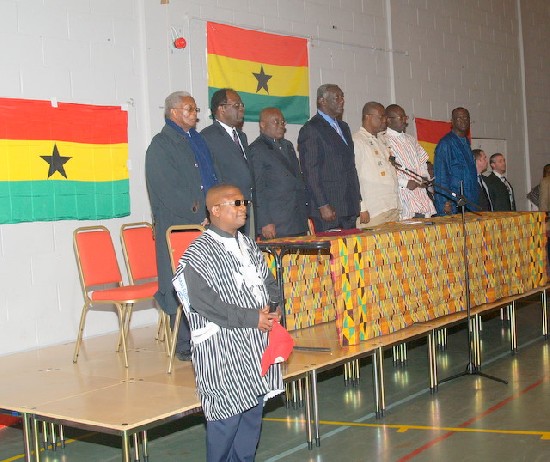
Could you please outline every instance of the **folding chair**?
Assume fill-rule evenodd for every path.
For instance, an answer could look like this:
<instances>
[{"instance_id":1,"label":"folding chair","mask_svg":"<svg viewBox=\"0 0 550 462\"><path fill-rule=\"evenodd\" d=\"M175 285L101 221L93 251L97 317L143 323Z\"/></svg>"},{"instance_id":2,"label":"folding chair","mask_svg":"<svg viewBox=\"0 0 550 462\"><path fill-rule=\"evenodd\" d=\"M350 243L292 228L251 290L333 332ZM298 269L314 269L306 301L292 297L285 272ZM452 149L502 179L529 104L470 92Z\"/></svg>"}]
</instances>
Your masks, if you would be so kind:
<instances>
[{"instance_id":1,"label":"folding chair","mask_svg":"<svg viewBox=\"0 0 550 462\"><path fill-rule=\"evenodd\" d=\"M94 305L105 304L110 304L115 306L119 320L119 343L117 348L118 352L122 343L125 367L128 367L126 332L127 320L130 316L133 305L137 302L148 300L152 300L156 289L156 283L152 282L138 285L123 285L122 278L118 264L115 251L109 230L104 226L92 226L77 228L73 234L73 244L78 266L84 301L80 320L78 336L72 362L77 363L87 313ZM112 286L107 289L103 286ZM101 286L102 288L94 289Z\"/></svg>"},{"instance_id":2,"label":"folding chair","mask_svg":"<svg viewBox=\"0 0 550 462\"><path fill-rule=\"evenodd\" d=\"M141 284L151 282L156 282L155 292L158 291L156 253L154 235L153 229L151 224L147 222L137 222L122 225L120 233L121 242L130 284ZM157 330L157 340L163 341L164 323L163 311L159 308L159 316ZM167 346L167 354L170 348Z\"/></svg>"},{"instance_id":3,"label":"folding chair","mask_svg":"<svg viewBox=\"0 0 550 462\"><path fill-rule=\"evenodd\" d=\"M172 270L174 274L181 257L192 241L202 234L205 229L202 225L175 225L168 228L166 232L166 241L168 246L171 262ZM170 374L172 370L173 360L174 359L178 333L183 309L180 303L178 307L173 331L171 335L170 354L168 372ZM169 326L169 322L164 324Z\"/></svg>"}]
</instances>

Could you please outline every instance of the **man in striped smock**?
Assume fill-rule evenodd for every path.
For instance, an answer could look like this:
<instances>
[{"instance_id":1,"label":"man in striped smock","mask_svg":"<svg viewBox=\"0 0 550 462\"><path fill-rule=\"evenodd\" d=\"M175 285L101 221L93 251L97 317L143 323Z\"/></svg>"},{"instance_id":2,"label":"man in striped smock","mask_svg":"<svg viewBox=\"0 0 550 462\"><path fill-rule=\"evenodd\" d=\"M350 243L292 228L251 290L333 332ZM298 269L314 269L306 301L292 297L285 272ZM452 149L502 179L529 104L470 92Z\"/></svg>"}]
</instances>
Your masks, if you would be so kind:
<instances>
[{"instance_id":1,"label":"man in striped smock","mask_svg":"<svg viewBox=\"0 0 550 462\"><path fill-rule=\"evenodd\" d=\"M405 132L408 122L408 117L403 108L396 104L392 104L386 108L387 124L386 139L398 164L426 178L429 177L427 166L428 155L415 138ZM399 186L398 190L401 206L401 220L422 217L430 217L437 213L434 205L427 192L427 184L415 176L410 174L403 168L397 167L397 175Z\"/></svg>"},{"instance_id":2,"label":"man in striped smock","mask_svg":"<svg viewBox=\"0 0 550 462\"><path fill-rule=\"evenodd\" d=\"M279 365L272 365L265 376L261 376L261 360L274 321L280 317L280 312L269 313L269 302L279 302L278 287L266 264L261 252L253 241L238 231L246 222L247 208L251 203L236 186L219 184L208 191L206 200L211 226L191 244L181 259L173 282L189 322L191 330L192 360L195 371L197 388L207 423L207 461L253 461L261 430L263 402L283 391L282 377Z\"/></svg>"}]
</instances>

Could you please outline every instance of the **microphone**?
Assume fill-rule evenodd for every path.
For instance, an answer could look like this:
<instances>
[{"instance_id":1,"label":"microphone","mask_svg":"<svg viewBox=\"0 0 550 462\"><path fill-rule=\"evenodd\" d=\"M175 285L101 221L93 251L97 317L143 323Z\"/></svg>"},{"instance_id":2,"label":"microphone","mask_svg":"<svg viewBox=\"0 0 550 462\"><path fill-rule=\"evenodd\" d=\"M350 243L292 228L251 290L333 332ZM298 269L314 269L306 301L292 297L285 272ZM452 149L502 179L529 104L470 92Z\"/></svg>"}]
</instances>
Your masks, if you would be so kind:
<instances>
[{"instance_id":1,"label":"microphone","mask_svg":"<svg viewBox=\"0 0 550 462\"><path fill-rule=\"evenodd\" d=\"M397 167L401 168L403 166L397 162L395 156L390 155L389 158L390 163L395 167Z\"/></svg>"}]
</instances>

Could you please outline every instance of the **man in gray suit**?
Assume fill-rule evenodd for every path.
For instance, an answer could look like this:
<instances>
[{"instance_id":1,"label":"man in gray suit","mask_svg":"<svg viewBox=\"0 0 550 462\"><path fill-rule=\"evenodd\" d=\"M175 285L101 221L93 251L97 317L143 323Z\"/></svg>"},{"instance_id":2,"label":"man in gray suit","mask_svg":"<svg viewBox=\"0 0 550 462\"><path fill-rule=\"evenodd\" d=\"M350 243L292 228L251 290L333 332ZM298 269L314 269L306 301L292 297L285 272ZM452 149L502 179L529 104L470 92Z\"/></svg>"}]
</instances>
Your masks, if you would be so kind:
<instances>
[{"instance_id":1,"label":"man in gray suit","mask_svg":"<svg viewBox=\"0 0 550 462\"><path fill-rule=\"evenodd\" d=\"M337 228L348 229L354 228L360 211L360 193L354 155L354 146L349 126L341 120L344 108L344 94L336 84L324 84L317 89L317 113L300 130L298 140L298 149L306 186L310 195L310 212L316 231L324 231Z\"/></svg>"},{"instance_id":2,"label":"man in gray suit","mask_svg":"<svg viewBox=\"0 0 550 462\"><path fill-rule=\"evenodd\" d=\"M278 237L298 236L306 234L308 229L307 216L306 192L299 163L291 142L284 138L286 122L282 113L278 108L266 108L261 111L259 123L260 135L250 146L250 159L255 185L255 217L257 234L266 240Z\"/></svg>"},{"instance_id":3,"label":"man in gray suit","mask_svg":"<svg viewBox=\"0 0 550 462\"><path fill-rule=\"evenodd\" d=\"M213 124L200 131L206 141L220 175L223 183L232 184L238 187L243 194L245 199L253 200L253 179L248 163L248 144L246 135L240 130L244 117L245 106L237 92L231 89L225 88L217 91L212 95L210 107L213 120ZM250 230L251 217L248 216L243 232L248 235Z\"/></svg>"},{"instance_id":4,"label":"man in gray suit","mask_svg":"<svg viewBox=\"0 0 550 462\"><path fill-rule=\"evenodd\" d=\"M170 316L172 327L174 323L176 311L179 303L172 284L172 272L170 258L165 236L167 230L171 225L188 224L202 224L206 217L205 195L209 188L218 183L218 176L206 143L200 134L195 129L200 109L196 105L194 98L187 92L178 91L171 94L165 99L165 125L160 133L155 136L147 150L145 164L145 174L154 225L159 289L154 297L161 308ZM176 348L176 354L179 360L190 360L190 331L184 315L179 330Z\"/></svg>"}]
</instances>

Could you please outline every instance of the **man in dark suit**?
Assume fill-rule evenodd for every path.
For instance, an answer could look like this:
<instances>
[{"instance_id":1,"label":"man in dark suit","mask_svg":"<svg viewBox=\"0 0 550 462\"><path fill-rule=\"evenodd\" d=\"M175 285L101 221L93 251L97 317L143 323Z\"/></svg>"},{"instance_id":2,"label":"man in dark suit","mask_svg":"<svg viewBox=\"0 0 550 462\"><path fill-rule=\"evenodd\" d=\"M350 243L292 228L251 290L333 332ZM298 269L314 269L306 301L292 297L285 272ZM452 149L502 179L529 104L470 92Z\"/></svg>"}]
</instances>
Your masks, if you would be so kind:
<instances>
[{"instance_id":1,"label":"man in dark suit","mask_svg":"<svg viewBox=\"0 0 550 462\"><path fill-rule=\"evenodd\" d=\"M244 117L245 106L237 92L231 89L225 88L217 91L212 95L210 106L212 116L214 120L212 124L201 131L206 141L220 175L223 183L232 184L238 187L243 194L245 199L253 200L253 179L248 163L248 144L246 135L240 130ZM248 235L250 231L251 215L249 213L243 232Z\"/></svg>"},{"instance_id":2,"label":"man in dark suit","mask_svg":"<svg viewBox=\"0 0 550 462\"><path fill-rule=\"evenodd\" d=\"M501 153L496 153L491 156L489 161L492 171L485 179L489 192L494 211L516 211L513 190L511 185L505 177L506 169L506 161L504 157Z\"/></svg>"},{"instance_id":3,"label":"man in dark suit","mask_svg":"<svg viewBox=\"0 0 550 462\"><path fill-rule=\"evenodd\" d=\"M356 219L360 211L360 198L359 185L354 156L354 147L349 126L341 120L344 108L344 94L336 84L324 84L317 89L317 113L299 130L298 147L303 174L310 197L310 212L316 231L324 231L336 228L348 229L355 228Z\"/></svg>"},{"instance_id":4,"label":"man in dark suit","mask_svg":"<svg viewBox=\"0 0 550 462\"><path fill-rule=\"evenodd\" d=\"M482 149L474 149L472 151L475 161L477 174L478 186L478 201L476 204L481 208L475 211L493 211L493 205L489 193L488 186L486 182L486 177L482 174L487 170L488 164L487 154Z\"/></svg>"},{"instance_id":5,"label":"man in dark suit","mask_svg":"<svg viewBox=\"0 0 550 462\"><path fill-rule=\"evenodd\" d=\"M305 186L297 157L291 142L284 138L286 122L280 110L276 108L266 108L261 111L259 123L260 135L250 146L250 159L255 185L255 221L257 233L265 239L303 235L307 234L307 208Z\"/></svg>"},{"instance_id":6,"label":"man in dark suit","mask_svg":"<svg viewBox=\"0 0 550 462\"><path fill-rule=\"evenodd\" d=\"M173 276L168 248L165 237L167 229L172 225L187 224L202 224L206 217L205 195L209 188L218 182L218 175L206 143L201 135L195 130L200 110L189 93L178 91L168 96L165 101L165 125L160 133L155 136L146 152L145 169L146 182L154 224L159 289L154 296L160 307L170 316L172 328L179 303L171 281ZM184 316L179 328L176 351L179 360L190 360L190 333L187 321Z\"/></svg>"}]
</instances>

